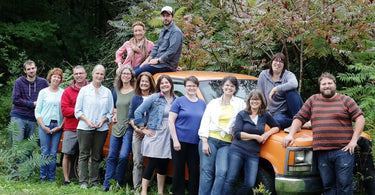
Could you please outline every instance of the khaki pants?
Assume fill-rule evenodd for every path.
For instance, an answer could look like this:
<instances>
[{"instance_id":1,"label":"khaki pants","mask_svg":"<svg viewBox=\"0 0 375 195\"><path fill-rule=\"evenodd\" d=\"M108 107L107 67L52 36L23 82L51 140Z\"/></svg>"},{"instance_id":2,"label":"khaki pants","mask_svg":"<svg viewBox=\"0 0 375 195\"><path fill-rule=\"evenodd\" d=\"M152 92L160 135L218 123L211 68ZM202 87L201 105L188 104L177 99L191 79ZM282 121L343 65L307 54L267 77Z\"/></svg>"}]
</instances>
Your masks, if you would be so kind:
<instances>
[{"instance_id":1,"label":"khaki pants","mask_svg":"<svg viewBox=\"0 0 375 195\"><path fill-rule=\"evenodd\" d=\"M79 148L79 158L78 162L79 176L79 184L89 184L88 174L89 170L88 166L90 157L91 157L90 176L90 183L94 185L98 185L100 180L99 179L99 164L102 159L102 155L103 147L107 137L108 131L82 130L78 129L77 132Z\"/></svg>"}]
</instances>

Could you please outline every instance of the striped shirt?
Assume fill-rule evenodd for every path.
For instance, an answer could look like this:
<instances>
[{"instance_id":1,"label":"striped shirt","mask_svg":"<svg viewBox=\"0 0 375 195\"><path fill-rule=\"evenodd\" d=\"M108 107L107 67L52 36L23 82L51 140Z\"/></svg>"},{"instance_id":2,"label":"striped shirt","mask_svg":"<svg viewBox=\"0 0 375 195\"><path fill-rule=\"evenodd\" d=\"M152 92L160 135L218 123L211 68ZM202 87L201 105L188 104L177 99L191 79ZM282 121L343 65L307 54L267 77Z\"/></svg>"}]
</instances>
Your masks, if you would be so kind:
<instances>
[{"instance_id":1,"label":"striped shirt","mask_svg":"<svg viewBox=\"0 0 375 195\"><path fill-rule=\"evenodd\" d=\"M313 150L329 150L340 149L346 146L350 141L353 135L353 129L352 122L363 113L354 100L348 96L344 95L338 94L332 99L325 98L320 94L315 94L308 99L300 110L295 116L294 119L298 119L304 123L311 119L313 134Z\"/></svg>"}]
</instances>

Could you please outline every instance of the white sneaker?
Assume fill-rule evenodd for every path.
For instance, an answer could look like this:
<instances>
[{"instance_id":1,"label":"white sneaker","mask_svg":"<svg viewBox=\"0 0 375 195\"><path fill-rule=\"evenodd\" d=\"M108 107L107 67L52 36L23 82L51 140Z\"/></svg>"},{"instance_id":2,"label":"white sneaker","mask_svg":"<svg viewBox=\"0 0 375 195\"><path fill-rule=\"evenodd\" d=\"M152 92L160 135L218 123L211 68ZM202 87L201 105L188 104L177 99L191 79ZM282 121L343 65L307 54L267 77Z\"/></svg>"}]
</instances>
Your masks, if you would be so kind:
<instances>
[{"instance_id":1,"label":"white sneaker","mask_svg":"<svg viewBox=\"0 0 375 195\"><path fill-rule=\"evenodd\" d=\"M290 126L286 128L285 127L284 132L289 133L291 129L291 126Z\"/></svg>"},{"instance_id":2,"label":"white sneaker","mask_svg":"<svg viewBox=\"0 0 375 195\"><path fill-rule=\"evenodd\" d=\"M88 185L84 183L85 184L81 184L80 187L81 188L83 189L87 189Z\"/></svg>"},{"instance_id":3,"label":"white sneaker","mask_svg":"<svg viewBox=\"0 0 375 195\"><path fill-rule=\"evenodd\" d=\"M303 127L308 129L312 129L311 120L307 122L303 125Z\"/></svg>"}]
</instances>

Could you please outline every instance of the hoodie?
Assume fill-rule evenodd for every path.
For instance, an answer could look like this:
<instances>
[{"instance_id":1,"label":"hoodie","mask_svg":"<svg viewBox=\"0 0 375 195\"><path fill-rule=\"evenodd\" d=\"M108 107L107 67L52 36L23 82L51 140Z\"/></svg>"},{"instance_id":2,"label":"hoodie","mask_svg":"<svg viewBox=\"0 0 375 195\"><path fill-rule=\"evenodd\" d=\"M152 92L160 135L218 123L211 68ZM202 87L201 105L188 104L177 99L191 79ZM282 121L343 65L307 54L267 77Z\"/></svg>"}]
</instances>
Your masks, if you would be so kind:
<instances>
[{"instance_id":1,"label":"hoodie","mask_svg":"<svg viewBox=\"0 0 375 195\"><path fill-rule=\"evenodd\" d=\"M17 79L14 84L12 95L12 103L13 105L10 113L11 117L15 117L32 121L36 121L34 113L34 102L37 101L37 98L40 90L49 86L48 81L47 83L46 79L40 77L36 77L35 81L31 82L26 79L26 76L22 76Z\"/></svg>"},{"instance_id":2,"label":"hoodie","mask_svg":"<svg viewBox=\"0 0 375 195\"><path fill-rule=\"evenodd\" d=\"M65 89L62 96L61 101L61 108L62 114L65 118L64 129L64 131L76 131L76 130L79 120L75 118L74 111L77 97L81 88L79 88L75 87L75 81L73 81L70 86ZM89 83L87 80L85 86Z\"/></svg>"}]
</instances>

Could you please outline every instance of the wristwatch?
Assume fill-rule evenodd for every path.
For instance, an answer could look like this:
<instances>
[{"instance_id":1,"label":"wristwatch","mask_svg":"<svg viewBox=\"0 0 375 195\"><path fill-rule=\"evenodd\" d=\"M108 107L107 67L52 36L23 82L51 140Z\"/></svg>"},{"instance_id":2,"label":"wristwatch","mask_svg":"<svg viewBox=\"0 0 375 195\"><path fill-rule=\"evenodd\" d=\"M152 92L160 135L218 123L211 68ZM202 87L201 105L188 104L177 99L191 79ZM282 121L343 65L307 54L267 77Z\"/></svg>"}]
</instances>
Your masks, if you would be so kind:
<instances>
[{"instance_id":1,"label":"wristwatch","mask_svg":"<svg viewBox=\"0 0 375 195\"><path fill-rule=\"evenodd\" d=\"M157 62L160 63L159 57L158 59L157 57Z\"/></svg>"}]
</instances>

